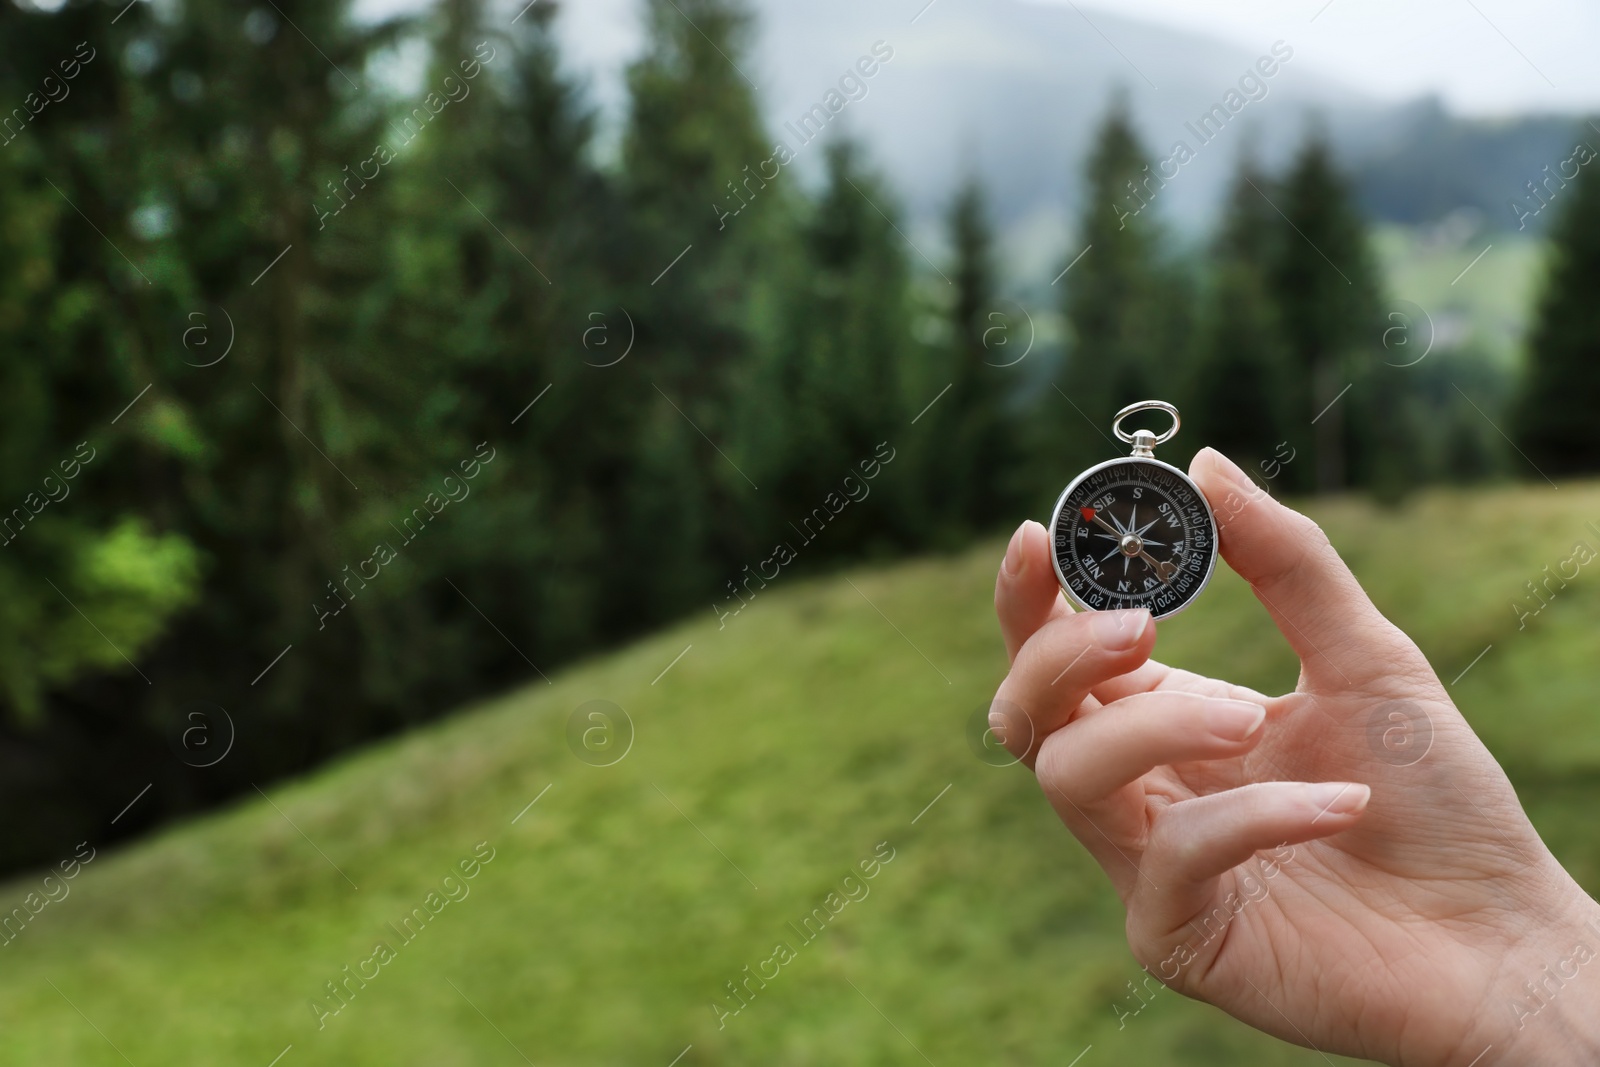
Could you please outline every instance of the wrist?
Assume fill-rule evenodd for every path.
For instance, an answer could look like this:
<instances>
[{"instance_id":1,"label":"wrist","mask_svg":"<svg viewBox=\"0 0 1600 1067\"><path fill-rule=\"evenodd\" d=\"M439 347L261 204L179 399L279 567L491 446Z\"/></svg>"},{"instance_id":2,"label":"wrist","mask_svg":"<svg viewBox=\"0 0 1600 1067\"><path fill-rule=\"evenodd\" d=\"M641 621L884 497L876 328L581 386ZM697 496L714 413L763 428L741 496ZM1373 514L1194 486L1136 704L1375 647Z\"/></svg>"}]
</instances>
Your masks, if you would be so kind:
<instances>
[{"instance_id":1,"label":"wrist","mask_svg":"<svg viewBox=\"0 0 1600 1067\"><path fill-rule=\"evenodd\" d=\"M1456 1067L1528 1064L1550 1067L1590 1065L1600 1061L1600 905L1569 880L1563 905L1541 919L1532 919L1527 936L1517 939L1496 966L1488 997L1467 1039L1457 1046L1448 1062Z\"/></svg>"}]
</instances>

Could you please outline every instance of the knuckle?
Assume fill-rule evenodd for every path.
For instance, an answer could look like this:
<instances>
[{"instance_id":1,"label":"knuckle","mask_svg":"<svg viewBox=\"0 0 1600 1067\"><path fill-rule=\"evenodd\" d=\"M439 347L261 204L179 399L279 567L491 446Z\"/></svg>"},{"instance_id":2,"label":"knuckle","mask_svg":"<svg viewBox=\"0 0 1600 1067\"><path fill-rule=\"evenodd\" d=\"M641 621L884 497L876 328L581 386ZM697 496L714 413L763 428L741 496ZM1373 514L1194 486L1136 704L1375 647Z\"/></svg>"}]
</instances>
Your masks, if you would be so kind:
<instances>
[{"instance_id":1,"label":"knuckle","mask_svg":"<svg viewBox=\"0 0 1600 1067\"><path fill-rule=\"evenodd\" d=\"M1195 835L1184 835L1168 838L1167 852L1171 865L1178 870L1185 872L1195 869L1205 858L1209 851L1205 842Z\"/></svg>"},{"instance_id":2,"label":"knuckle","mask_svg":"<svg viewBox=\"0 0 1600 1067\"><path fill-rule=\"evenodd\" d=\"M1232 813L1236 822L1252 823L1270 814L1277 803L1279 782L1255 781L1239 787L1233 790L1235 811Z\"/></svg>"},{"instance_id":3,"label":"knuckle","mask_svg":"<svg viewBox=\"0 0 1600 1067\"><path fill-rule=\"evenodd\" d=\"M1050 618L1036 633L1053 642L1071 640L1083 640L1087 635L1087 614L1075 612Z\"/></svg>"},{"instance_id":4,"label":"knuckle","mask_svg":"<svg viewBox=\"0 0 1600 1067\"><path fill-rule=\"evenodd\" d=\"M987 716L989 731L1009 752L1020 759L1024 757L1033 749L1036 732L1033 715L1006 694L1006 689L1003 685L992 701Z\"/></svg>"},{"instance_id":5,"label":"knuckle","mask_svg":"<svg viewBox=\"0 0 1600 1067\"><path fill-rule=\"evenodd\" d=\"M1184 828L1185 819L1169 809L1164 815L1156 819L1151 829L1148 850L1164 868L1180 872L1192 869L1206 854L1208 846L1202 835Z\"/></svg>"},{"instance_id":6,"label":"knuckle","mask_svg":"<svg viewBox=\"0 0 1600 1067\"><path fill-rule=\"evenodd\" d=\"M1145 931L1143 922L1137 910L1130 907L1127 913L1124 930L1131 953L1140 965L1154 972L1161 958L1160 945Z\"/></svg>"},{"instance_id":7,"label":"knuckle","mask_svg":"<svg viewBox=\"0 0 1600 1067\"><path fill-rule=\"evenodd\" d=\"M1073 616L1048 622L1019 651L1012 673L1020 669L1037 676L1036 681L1042 688L1071 692L1081 687L1080 682L1092 669L1091 661L1098 661L1101 657L1089 654L1098 650L1081 620Z\"/></svg>"},{"instance_id":8,"label":"knuckle","mask_svg":"<svg viewBox=\"0 0 1600 1067\"><path fill-rule=\"evenodd\" d=\"M1291 529L1302 550L1307 557L1330 562L1336 561L1338 556L1327 533L1317 521L1306 515L1297 511L1291 511Z\"/></svg>"},{"instance_id":9,"label":"knuckle","mask_svg":"<svg viewBox=\"0 0 1600 1067\"><path fill-rule=\"evenodd\" d=\"M1301 534L1310 545L1319 549L1331 546L1331 542L1322 526L1315 520L1301 512L1295 511L1294 515Z\"/></svg>"},{"instance_id":10,"label":"knuckle","mask_svg":"<svg viewBox=\"0 0 1600 1067\"><path fill-rule=\"evenodd\" d=\"M1291 579L1296 573L1307 572L1325 575L1346 569L1326 532L1318 522L1301 512L1284 508L1284 526L1279 528L1273 549L1269 555L1270 562L1251 580L1258 584L1272 584Z\"/></svg>"},{"instance_id":11,"label":"knuckle","mask_svg":"<svg viewBox=\"0 0 1600 1067\"><path fill-rule=\"evenodd\" d=\"M1080 806L1085 802L1078 787L1077 775L1071 773L1070 758L1065 738L1060 730L1044 738L1039 744L1039 749L1035 765L1035 772L1046 792L1053 792L1069 801L1072 805Z\"/></svg>"}]
</instances>

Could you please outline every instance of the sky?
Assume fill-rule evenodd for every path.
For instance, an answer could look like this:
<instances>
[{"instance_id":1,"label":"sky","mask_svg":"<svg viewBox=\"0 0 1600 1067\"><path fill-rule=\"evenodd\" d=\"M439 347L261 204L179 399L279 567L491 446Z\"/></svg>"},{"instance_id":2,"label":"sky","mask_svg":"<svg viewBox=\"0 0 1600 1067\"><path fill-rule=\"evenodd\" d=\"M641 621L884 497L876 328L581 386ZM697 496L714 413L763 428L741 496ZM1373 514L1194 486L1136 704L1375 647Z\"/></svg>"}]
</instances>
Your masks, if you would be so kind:
<instances>
[{"instance_id":1,"label":"sky","mask_svg":"<svg viewBox=\"0 0 1600 1067\"><path fill-rule=\"evenodd\" d=\"M1535 111L1583 112L1600 110L1600 65L1593 56L1600 39L1600 4L1592 0L1120 0L1083 7L1090 13L1101 10L1198 33L1251 48L1280 37L1295 46L1298 63L1377 98L1393 101L1436 94L1460 115L1500 116ZM568 61L577 70L613 71L637 48L636 0L564 0L561 31ZM427 0L358 0L358 10L370 15L419 8ZM862 0L871 3L918 8L927 0ZM502 0L509 12L522 9L526 0ZM1031 0L1038 3L1072 6L1076 0Z\"/></svg>"},{"instance_id":2,"label":"sky","mask_svg":"<svg viewBox=\"0 0 1600 1067\"><path fill-rule=\"evenodd\" d=\"M1113 7L1121 15L1202 33L1253 48L1264 38L1291 41L1299 61L1375 97L1392 100L1437 94L1457 113L1492 116L1544 110L1571 112L1600 110L1600 64L1595 63L1595 45L1600 42L1600 4L1589 0L1284 0L1120 0ZM1039 0L1068 6L1073 0Z\"/></svg>"}]
</instances>

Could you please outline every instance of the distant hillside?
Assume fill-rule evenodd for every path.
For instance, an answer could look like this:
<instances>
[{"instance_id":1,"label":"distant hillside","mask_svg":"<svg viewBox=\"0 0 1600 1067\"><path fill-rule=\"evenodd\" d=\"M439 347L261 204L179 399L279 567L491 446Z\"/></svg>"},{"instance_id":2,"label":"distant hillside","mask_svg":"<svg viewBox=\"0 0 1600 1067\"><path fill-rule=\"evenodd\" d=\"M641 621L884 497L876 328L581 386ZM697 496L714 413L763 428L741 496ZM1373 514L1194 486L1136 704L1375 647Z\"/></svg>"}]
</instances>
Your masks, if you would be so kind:
<instances>
[{"instance_id":1,"label":"distant hillside","mask_svg":"<svg viewBox=\"0 0 1600 1067\"><path fill-rule=\"evenodd\" d=\"M7 1064L415 1067L897 1064L960 1064L1066 1064L1092 1043L1085 1065L1326 1067L1326 1058L1258 1034L1191 1000L1161 994L1120 1026L1117 1011L1140 972L1123 943L1121 907L1097 869L1061 828L1027 772L982 763L968 742L1005 667L990 604L1000 541L959 556L770 587L722 626L711 614L537 684L117 853L103 847L66 882L37 871L0 887L0 914L28 908L6 935L0 981L0 1061ZM1596 537L1600 483L1430 493L1391 513L1354 500L1322 503L1314 511L1382 607L1415 636L1510 776L1551 846L1590 891L1600 890L1600 847L1589 816L1600 799L1600 731L1593 714L1600 580L1588 572L1536 602L1524 587ZM1275 692L1293 685L1297 665L1247 586L1222 571L1197 606L1160 627L1160 658ZM782 940L797 954L722 1027L711 1008ZM811 940L792 929L833 892L855 897ZM844 875L886 854L874 877L840 889Z\"/></svg>"},{"instance_id":2,"label":"distant hillside","mask_svg":"<svg viewBox=\"0 0 1600 1067\"><path fill-rule=\"evenodd\" d=\"M1462 211L1494 230L1543 233L1555 212L1544 210L1539 195L1558 209L1562 180L1576 173L1584 158L1600 157L1600 131L1574 116L1529 116L1511 120L1466 119L1449 115L1437 100L1424 100L1395 111L1369 143L1356 147L1356 174L1363 204L1375 218L1409 224L1433 222ZM1530 181L1538 187L1538 197L1527 188ZM1581 142L1588 151L1573 152Z\"/></svg>"},{"instance_id":3,"label":"distant hillside","mask_svg":"<svg viewBox=\"0 0 1600 1067\"><path fill-rule=\"evenodd\" d=\"M1271 156L1299 128L1308 107L1369 114L1360 95L1271 56L1271 39L1250 50L1099 11L1010 0L938 0L913 26L905 4L868 5L842 0L796 5L768 1L759 5L765 22L759 68L767 73L760 99L772 121L806 109L873 40L884 39L896 48L895 58L873 81L870 97L850 106L844 116L890 170L914 214L936 211L967 169L978 169L996 195L1001 221L1009 223L1049 205L1075 209L1077 176L1087 143L1114 90L1125 91L1152 150L1164 156L1180 138L1198 153L1163 194L1173 215L1189 217L1208 209L1251 128L1263 152ZM1187 128L1249 73L1260 80L1259 94L1222 133L1205 145ZM1265 55L1274 74L1263 78L1252 67Z\"/></svg>"},{"instance_id":4,"label":"distant hillside","mask_svg":"<svg viewBox=\"0 0 1600 1067\"><path fill-rule=\"evenodd\" d=\"M894 58L866 83L866 96L847 105L835 126L861 137L893 182L922 239L939 240L934 224L959 180L974 171L987 183L1020 273L1056 272L1080 203L1079 175L1089 138L1114 91L1126 91L1149 150L1160 158L1184 140L1197 154L1161 194L1163 214L1191 235L1206 230L1239 153L1249 144L1271 166L1292 152L1311 119L1324 122L1360 186L1364 205L1381 221L1425 224L1467 208L1493 229L1517 226L1505 203L1541 171L1567 158L1583 126L1578 117L1540 116L1493 122L1452 117L1432 101L1397 106L1376 102L1354 87L1319 77L1291 58L1269 76L1223 131L1203 144L1190 128L1240 82L1275 43L1264 39L1255 50L1090 7L1008 0L906 0L864 5L856 0L751 0L760 20L756 55L744 66L774 133L807 111L880 39L894 49ZM638 43L633 0L588 0L565 13L580 65L596 70L596 95L615 115L623 104L617 74ZM802 151L799 171L816 175L817 153Z\"/></svg>"}]
</instances>

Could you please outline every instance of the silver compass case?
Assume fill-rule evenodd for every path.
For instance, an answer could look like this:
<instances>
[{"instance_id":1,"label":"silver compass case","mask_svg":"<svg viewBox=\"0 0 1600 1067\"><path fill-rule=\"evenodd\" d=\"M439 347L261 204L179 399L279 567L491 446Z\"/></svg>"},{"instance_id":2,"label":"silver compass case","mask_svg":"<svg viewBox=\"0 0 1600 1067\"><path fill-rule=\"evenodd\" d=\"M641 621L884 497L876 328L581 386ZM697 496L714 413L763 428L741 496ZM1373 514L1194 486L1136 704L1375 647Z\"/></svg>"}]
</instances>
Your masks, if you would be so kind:
<instances>
[{"instance_id":1,"label":"silver compass case","mask_svg":"<svg viewBox=\"0 0 1600 1067\"><path fill-rule=\"evenodd\" d=\"M1078 608L1091 611L1146 607L1157 620L1183 611L1205 589L1215 568L1218 536L1214 514L1203 493L1184 471L1153 457L1153 448L1178 432L1178 410L1162 401L1141 401L1120 411L1112 424L1116 437L1133 446L1131 454L1095 465L1075 477L1057 500L1048 526L1054 571L1065 595ZM1172 415L1173 426L1159 436L1147 430L1124 432L1120 425L1128 415L1152 409Z\"/></svg>"}]
</instances>

